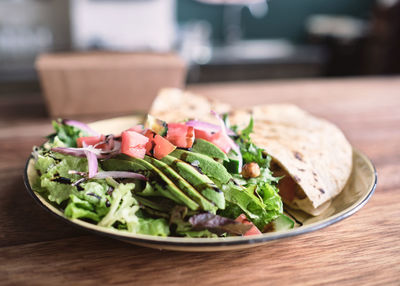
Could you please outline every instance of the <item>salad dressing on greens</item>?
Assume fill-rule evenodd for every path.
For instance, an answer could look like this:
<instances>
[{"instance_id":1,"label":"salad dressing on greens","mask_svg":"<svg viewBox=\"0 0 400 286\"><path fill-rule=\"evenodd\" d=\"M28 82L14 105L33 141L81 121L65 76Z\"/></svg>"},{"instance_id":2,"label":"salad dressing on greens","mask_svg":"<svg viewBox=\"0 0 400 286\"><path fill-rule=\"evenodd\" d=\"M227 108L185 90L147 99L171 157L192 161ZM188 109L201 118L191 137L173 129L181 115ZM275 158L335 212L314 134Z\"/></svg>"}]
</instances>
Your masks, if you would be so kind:
<instances>
[{"instance_id":1,"label":"salad dressing on greens","mask_svg":"<svg viewBox=\"0 0 400 286\"><path fill-rule=\"evenodd\" d=\"M73 219L81 219L105 227L133 233L164 236L207 237L247 235L257 235L274 227L279 230L293 228L294 222L283 214L283 206L277 186L279 179L273 176L270 167L270 157L252 143L250 136L253 126L252 119L246 128L240 131L235 127L229 128L219 115L215 114L221 122L220 126L194 120L178 123L167 123L149 116L145 126L139 125L122 132L120 136L99 134L81 122L66 120L53 121L55 131L44 145L34 150L33 155L38 176L32 187L43 196L63 209L66 217ZM251 176L241 176L242 167L257 167L257 172Z\"/></svg>"}]
</instances>

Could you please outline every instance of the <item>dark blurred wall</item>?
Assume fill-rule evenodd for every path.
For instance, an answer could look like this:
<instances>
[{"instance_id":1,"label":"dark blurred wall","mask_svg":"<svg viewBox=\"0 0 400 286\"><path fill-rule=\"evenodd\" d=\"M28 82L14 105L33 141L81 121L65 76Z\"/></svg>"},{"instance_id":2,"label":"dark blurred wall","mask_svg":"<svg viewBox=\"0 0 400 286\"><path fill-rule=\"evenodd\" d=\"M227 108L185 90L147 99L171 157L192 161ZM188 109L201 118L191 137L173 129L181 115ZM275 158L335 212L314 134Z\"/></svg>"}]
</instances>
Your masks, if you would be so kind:
<instances>
[{"instance_id":1,"label":"dark blurred wall","mask_svg":"<svg viewBox=\"0 0 400 286\"><path fill-rule=\"evenodd\" d=\"M242 14L243 19L242 26L244 34L244 38L252 39L263 38L286 38L296 43L303 43L306 39L305 22L310 15L317 14L346 15L366 19L370 18L372 6L375 1L371 0L302 0L298 1L294 0L272 0L268 2L269 7L269 11L267 15L259 19L253 18L246 8ZM223 39L223 25L222 21L223 11L223 6L202 4L193 0L177 0L177 18L179 23L183 23L195 19L206 20L211 23L213 30L212 38L217 41Z\"/></svg>"}]
</instances>

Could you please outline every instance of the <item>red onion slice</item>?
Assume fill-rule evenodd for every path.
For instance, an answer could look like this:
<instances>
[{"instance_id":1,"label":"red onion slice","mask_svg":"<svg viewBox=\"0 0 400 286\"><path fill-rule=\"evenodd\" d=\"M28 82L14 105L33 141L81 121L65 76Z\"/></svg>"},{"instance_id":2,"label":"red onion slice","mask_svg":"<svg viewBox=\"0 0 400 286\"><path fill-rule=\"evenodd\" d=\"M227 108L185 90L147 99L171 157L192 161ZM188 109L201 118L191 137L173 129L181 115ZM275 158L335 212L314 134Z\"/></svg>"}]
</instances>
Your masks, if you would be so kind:
<instances>
[{"instance_id":1,"label":"red onion slice","mask_svg":"<svg viewBox=\"0 0 400 286\"><path fill-rule=\"evenodd\" d=\"M86 124L78 121L65 119L61 121L63 124L76 127L82 130L87 132L90 135L96 136L100 136L100 134L99 133L95 131Z\"/></svg>"},{"instance_id":2,"label":"red onion slice","mask_svg":"<svg viewBox=\"0 0 400 286\"><path fill-rule=\"evenodd\" d=\"M55 152L60 153L65 155L69 155L77 157L85 157L86 155L84 151L84 148L78 148L60 147L53 147L51 150Z\"/></svg>"},{"instance_id":3,"label":"red onion slice","mask_svg":"<svg viewBox=\"0 0 400 286\"><path fill-rule=\"evenodd\" d=\"M226 126L223 120L220 115L215 112L216 111L211 111L211 112L218 120L220 124L223 135L226 136L226 137L232 148L234 150L238 157L239 163L239 170L241 170L242 166L242 160L243 162L242 156L240 151L240 147L228 136L227 131L228 130L229 130Z\"/></svg>"},{"instance_id":4,"label":"red onion slice","mask_svg":"<svg viewBox=\"0 0 400 286\"><path fill-rule=\"evenodd\" d=\"M88 177L91 178L92 178L97 174L98 170L98 163L96 154L89 148L86 147L88 147L85 142L83 142L84 148L84 152L87 158L88 164Z\"/></svg>"},{"instance_id":5,"label":"red onion slice","mask_svg":"<svg viewBox=\"0 0 400 286\"><path fill-rule=\"evenodd\" d=\"M95 154L95 156L99 159L105 159L115 155L119 154L120 152L121 143L118 141L114 141L114 147L112 150L106 151L96 148L92 146L88 146L83 148L61 147L54 147L51 149L52 151L66 155L69 155L77 157L85 157L86 155L85 151L89 151Z\"/></svg>"},{"instance_id":6,"label":"red onion slice","mask_svg":"<svg viewBox=\"0 0 400 286\"><path fill-rule=\"evenodd\" d=\"M210 132L217 132L221 131L221 127L217 125L210 123L197 120L190 120L185 123L187 126L191 126L198 130L200 130ZM237 134L230 129L225 127L226 131L226 133L230 136L234 136Z\"/></svg>"}]
</instances>

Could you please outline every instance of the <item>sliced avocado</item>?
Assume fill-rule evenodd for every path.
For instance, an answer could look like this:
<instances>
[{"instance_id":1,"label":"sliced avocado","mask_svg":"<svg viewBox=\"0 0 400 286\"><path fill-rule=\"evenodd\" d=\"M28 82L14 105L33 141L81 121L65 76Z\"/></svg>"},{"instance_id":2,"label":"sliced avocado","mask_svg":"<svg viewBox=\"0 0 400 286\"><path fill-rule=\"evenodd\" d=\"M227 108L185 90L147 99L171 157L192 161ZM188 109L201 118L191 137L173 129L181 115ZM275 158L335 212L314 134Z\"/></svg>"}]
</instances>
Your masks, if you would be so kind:
<instances>
[{"instance_id":1,"label":"sliced avocado","mask_svg":"<svg viewBox=\"0 0 400 286\"><path fill-rule=\"evenodd\" d=\"M152 209L167 213L168 213L172 210L174 206L174 202L164 197L154 197L150 200L145 197L140 196L138 195L134 195L134 197L141 205L152 208Z\"/></svg>"},{"instance_id":2,"label":"sliced avocado","mask_svg":"<svg viewBox=\"0 0 400 286\"><path fill-rule=\"evenodd\" d=\"M167 155L161 159L161 161L172 167L175 171L189 183L197 190L206 198L215 204L218 208L223 209L225 208L225 200L223 192L219 190L212 180L205 175L201 173L191 165L181 160L171 156Z\"/></svg>"},{"instance_id":3,"label":"sliced avocado","mask_svg":"<svg viewBox=\"0 0 400 286\"><path fill-rule=\"evenodd\" d=\"M208 211L215 213L217 209L217 207L205 198L191 185L169 165L150 156L145 156L144 160L145 160L159 169L175 183L177 187L188 195L192 199L199 204L202 209Z\"/></svg>"},{"instance_id":4,"label":"sliced avocado","mask_svg":"<svg viewBox=\"0 0 400 286\"><path fill-rule=\"evenodd\" d=\"M146 124L145 122L145 127L153 131L161 136L165 136L166 135L168 130L167 123L148 114L147 117Z\"/></svg>"},{"instance_id":5,"label":"sliced avocado","mask_svg":"<svg viewBox=\"0 0 400 286\"><path fill-rule=\"evenodd\" d=\"M209 157L205 155L197 153L186 151L187 150L175 149L170 155L181 160L193 165L193 164L197 164L201 171L210 178L216 183L222 184L226 184L232 177L231 176L223 165Z\"/></svg>"},{"instance_id":6,"label":"sliced avocado","mask_svg":"<svg viewBox=\"0 0 400 286\"><path fill-rule=\"evenodd\" d=\"M282 231L292 229L294 226L294 221L290 218L287 216L283 214L281 214L281 215L271 222L273 226L275 231Z\"/></svg>"},{"instance_id":7,"label":"sliced avocado","mask_svg":"<svg viewBox=\"0 0 400 286\"><path fill-rule=\"evenodd\" d=\"M212 143L202 139L196 139L192 148L192 151L198 153L203 154L215 159L221 159L225 161L229 160L227 155L218 147Z\"/></svg>"},{"instance_id":8,"label":"sliced avocado","mask_svg":"<svg viewBox=\"0 0 400 286\"><path fill-rule=\"evenodd\" d=\"M224 161L223 164L225 166L229 173L237 174L241 172L242 170L242 159L234 150L230 150L230 151L227 156L228 157L228 161Z\"/></svg>"},{"instance_id":9,"label":"sliced avocado","mask_svg":"<svg viewBox=\"0 0 400 286\"><path fill-rule=\"evenodd\" d=\"M224 161L223 164L225 168L226 168L229 173L237 174L240 173L240 164L239 160L233 159L229 159L229 161Z\"/></svg>"},{"instance_id":10,"label":"sliced avocado","mask_svg":"<svg viewBox=\"0 0 400 286\"><path fill-rule=\"evenodd\" d=\"M144 160L125 156L121 156L121 159L109 159L102 162L102 169L109 170L133 171L142 173L146 175L145 176L150 178L150 183L154 189L158 191L162 195L180 204L184 204L189 208L193 210L199 209L199 205L185 194L165 175L160 170Z\"/></svg>"}]
</instances>

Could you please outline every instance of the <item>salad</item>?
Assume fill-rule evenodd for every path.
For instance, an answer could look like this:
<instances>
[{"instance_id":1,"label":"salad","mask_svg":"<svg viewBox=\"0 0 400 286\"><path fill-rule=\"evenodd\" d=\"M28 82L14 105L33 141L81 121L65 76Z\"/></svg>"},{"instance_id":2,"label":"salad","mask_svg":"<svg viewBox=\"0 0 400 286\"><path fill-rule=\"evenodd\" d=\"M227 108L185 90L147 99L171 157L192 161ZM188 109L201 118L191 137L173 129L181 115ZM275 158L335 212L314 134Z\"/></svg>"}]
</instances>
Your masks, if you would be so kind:
<instances>
[{"instance_id":1,"label":"salad","mask_svg":"<svg viewBox=\"0 0 400 286\"><path fill-rule=\"evenodd\" d=\"M87 125L77 121L60 119L53 122L55 132L48 136L48 141L39 147L35 147L32 154L37 175L32 185L32 189L62 210L66 218L79 219L107 228L113 228L126 232L159 236L205 237L247 236L293 228L295 222L283 213L283 205L277 186L280 177L274 177L270 168L271 159L264 151L253 143L250 136L253 130L252 118L247 127L241 130L234 126L230 126L228 117L213 113L221 124L217 125L197 120L190 120L183 122L165 122L148 115L145 125L135 125L119 134L99 134Z\"/></svg>"}]
</instances>

